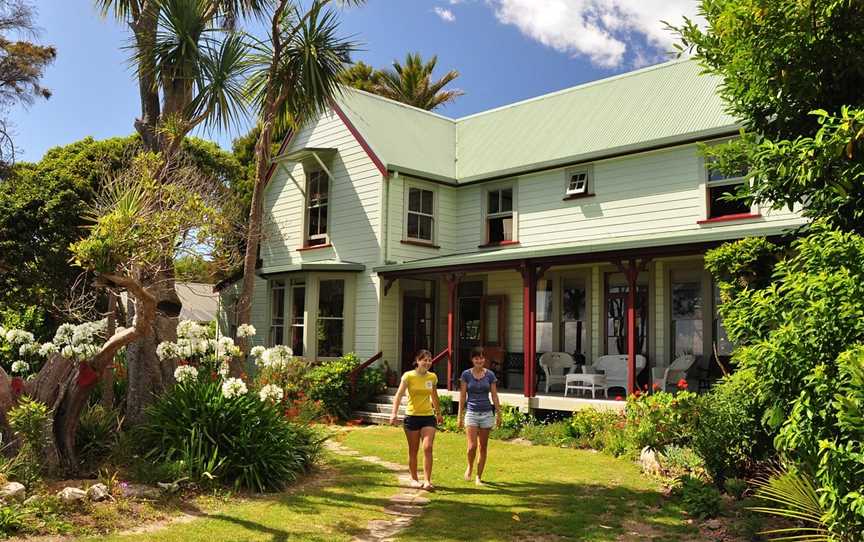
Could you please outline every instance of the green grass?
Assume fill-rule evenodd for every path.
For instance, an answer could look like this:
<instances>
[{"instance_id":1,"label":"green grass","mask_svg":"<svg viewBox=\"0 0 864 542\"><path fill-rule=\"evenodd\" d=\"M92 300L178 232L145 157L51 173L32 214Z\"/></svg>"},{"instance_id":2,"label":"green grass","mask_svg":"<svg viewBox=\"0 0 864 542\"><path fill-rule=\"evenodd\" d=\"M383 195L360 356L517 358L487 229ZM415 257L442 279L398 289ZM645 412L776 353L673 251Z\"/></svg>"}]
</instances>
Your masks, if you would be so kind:
<instances>
[{"instance_id":1,"label":"green grass","mask_svg":"<svg viewBox=\"0 0 864 542\"><path fill-rule=\"evenodd\" d=\"M283 541L314 542L346 541L363 532L370 520L385 517L382 511L389 497L398 491L394 476L382 468L354 459L329 456L321 474L313 477L289 492L273 496L215 503L212 499L201 502L200 518L171 523L164 527L133 535L100 536L91 540L120 541L184 542L257 541L279 542Z\"/></svg>"},{"instance_id":2,"label":"green grass","mask_svg":"<svg viewBox=\"0 0 864 542\"><path fill-rule=\"evenodd\" d=\"M637 466L631 462L589 451L526 445L490 440L489 461L485 475L487 487L478 488L462 479L464 471L464 435L438 433L435 444L434 480L437 489L427 510L399 539L407 541L434 539L444 541L479 540L578 540L582 541L653 540L671 541L692 539L696 531L688 525L681 509L663 497L659 483L641 475ZM396 428L380 427L352 431L344 436L344 444L361 452L404 464L407 460L407 447L402 431Z\"/></svg>"}]
</instances>

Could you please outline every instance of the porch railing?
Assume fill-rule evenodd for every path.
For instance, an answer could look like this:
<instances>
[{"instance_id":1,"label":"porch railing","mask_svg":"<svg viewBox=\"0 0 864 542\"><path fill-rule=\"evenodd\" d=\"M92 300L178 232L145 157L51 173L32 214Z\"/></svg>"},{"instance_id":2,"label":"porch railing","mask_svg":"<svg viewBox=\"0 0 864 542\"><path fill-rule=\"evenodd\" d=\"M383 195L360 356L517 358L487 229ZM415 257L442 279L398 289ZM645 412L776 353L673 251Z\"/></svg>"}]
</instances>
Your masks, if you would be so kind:
<instances>
[{"instance_id":1,"label":"porch railing","mask_svg":"<svg viewBox=\"0 0 864 542\"><path fill-rule=\"evenodd\" d=\"M352 401L356 393L356 387L359 376L362 372L383 356L383 352L381 351L371 357L354 369L349 374L350 390L350 394Z\"/></svg>"},{"instance_id":2,"label":"porch railing","mask_svg":"<svg viewBox=\"0 0 864 542\"><path fill-rule=\"evenodd\" d=\"M445 348L443 351L438 354L432 359L431 363L433 366L438 362L445 358L449 358L450 354L450 352L449 348Z\"/></svg>"}]
</instances>

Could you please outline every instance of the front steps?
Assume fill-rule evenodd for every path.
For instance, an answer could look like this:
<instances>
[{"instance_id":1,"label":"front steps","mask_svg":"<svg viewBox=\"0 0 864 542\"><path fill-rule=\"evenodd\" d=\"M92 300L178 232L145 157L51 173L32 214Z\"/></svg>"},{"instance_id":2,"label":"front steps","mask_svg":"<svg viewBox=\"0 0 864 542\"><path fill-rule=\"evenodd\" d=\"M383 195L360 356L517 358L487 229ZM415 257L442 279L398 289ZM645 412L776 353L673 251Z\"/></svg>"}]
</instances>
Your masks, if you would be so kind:
<instances>
[{"instance_id":1,"label":"front steps","mask_svg":"<svg viewBox=\"0 0 864 542\"><path fill-rule=\"evenodd\" d=\"M354 410L354 418L362 420L364 423L382 425L388 424L392 410L396 388L388 388L386 393L375 397L368 403L359 410ZM401 422L405 414L405 406L400 404L397 419Z\"/></svg>"}]
</instances>

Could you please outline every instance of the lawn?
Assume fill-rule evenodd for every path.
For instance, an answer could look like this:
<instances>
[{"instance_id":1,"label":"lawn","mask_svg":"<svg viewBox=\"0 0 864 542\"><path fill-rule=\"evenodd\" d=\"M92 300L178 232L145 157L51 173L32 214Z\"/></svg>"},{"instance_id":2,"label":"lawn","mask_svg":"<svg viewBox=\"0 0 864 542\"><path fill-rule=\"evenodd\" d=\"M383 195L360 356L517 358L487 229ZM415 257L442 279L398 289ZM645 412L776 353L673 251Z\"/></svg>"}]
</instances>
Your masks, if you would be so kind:
<instances>
[{"instance_id":1,"label":"lawn","mask_svg":"<svg viewBox=\"0 0 864 542\"><path fill-rule=\"evenodd\" d=\"M210 499L201 499L201 517L172 523L163 528L155 528L133 535L98 536L91 540L109 541L196 542L282 541L313 542L347 541L362 533L370 520L385 517L382 511L388 497L398 491L393 474L381 468L355 459L328 456L320 470L291 491L277 496L242 500L231 500L220 503Z\"/></svg>"},{"instance_id":2,"label":"lawn","mask_svg":"<svg viewBox=\"0 0 864 542\"><path fill-rule=\"evenodd\" d=\"M558 540L603 541L681 541L698 539L696 529L688 525L682 510L663 497L660 484L642 475L633 463L588 451L491 441L486 487L479 488L462 480L464 444L462 435L440 433L435 444L435 481L437 488L423 514L396 540L413 541L511 540L548 542ZM285 495L220 503L202 501L201 517L132 535L114 535L106 540L189 541L341 541L362 534L369 520L386 518L382 511L389 497L399 491L393 473L355 458L328 455L319 473ZM404 465L407 458L403 433L399 428L377 427L352 430L336 436L349 448Z\"/></svg>"},{"instance_id":3,"label":"lawn","mask_svg":"<svg viewBox=\"0 0 864 542\"><path fill-rule=\"evenodd\" d=\"M440 432L436 437L434 479L437 489L427 510L398 540L433 540L445 541L478 540L549 540L564 539L586 541L641 540L693 540L698 534L678 507L663 497L660 484L641 475L636 464L594 452L496 441L491 441L486 487L478 488L462 479L464 471L464 436ZM402 431L396 428L381 427L356 430L344 435L343 442L347 447L388 460L403 463L407 462L407 449Z\"/></svg>"}]
</instances>

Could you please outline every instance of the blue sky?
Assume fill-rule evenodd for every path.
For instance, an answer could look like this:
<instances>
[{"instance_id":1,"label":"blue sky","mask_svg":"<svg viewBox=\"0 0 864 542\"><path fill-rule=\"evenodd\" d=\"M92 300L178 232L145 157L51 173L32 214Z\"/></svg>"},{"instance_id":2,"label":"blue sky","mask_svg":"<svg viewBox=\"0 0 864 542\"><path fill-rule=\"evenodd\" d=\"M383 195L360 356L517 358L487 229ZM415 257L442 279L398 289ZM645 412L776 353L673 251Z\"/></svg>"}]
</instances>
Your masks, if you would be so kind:
<instances>
[{"instance_id":1,"label":"blue sky","mask_svg":"<svg viewBox=\"0 0 864 542\"><path fill-rule=\"evenodd\" d=\"M666 60L673 40L659 20L680 20L681 14L695 15L695 0L368 0L367 6L342 12L343 32L362 44L355 58L380 68L414 50L426 57L437 53L441 70L457 69L461 74L453 86L466 92L454 104L437 110L444 115L458 117ZM57 47L58 59L48 70L43 82L55 93L50 100L37 102L28 109L17 108L11 112L20 160L38 160L48 148L92 136L98 139L132 133L132 122L140 110L136 85L128 60L128 33L122 24L100 17L90 0L41 0L34 2L38 7L39 41ZM228 148L235 133L199 134Z\"/></svg>"}]
</instances>

